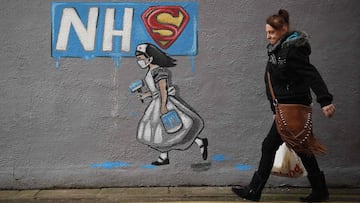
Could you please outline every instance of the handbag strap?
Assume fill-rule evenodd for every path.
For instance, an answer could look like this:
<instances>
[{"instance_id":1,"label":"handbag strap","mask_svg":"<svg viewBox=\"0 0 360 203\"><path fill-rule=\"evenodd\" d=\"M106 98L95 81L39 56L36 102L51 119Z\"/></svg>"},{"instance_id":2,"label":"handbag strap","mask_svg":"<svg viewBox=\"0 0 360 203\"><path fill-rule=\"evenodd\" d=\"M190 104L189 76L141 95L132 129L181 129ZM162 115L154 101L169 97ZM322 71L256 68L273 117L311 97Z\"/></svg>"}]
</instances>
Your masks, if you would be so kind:
<instances>
[{"instance_id":1,"label":"handbag strap","mask_svg":"<svg viewBox=\"0 0 360 203\"><path fill-rule=\"evenodd\" d=\"M277 105L278 102L275 96L272 85L269 71L267 71L267 76L268 80L269 88L272 98L274 106Z\"/></svg>"}]
</instances>

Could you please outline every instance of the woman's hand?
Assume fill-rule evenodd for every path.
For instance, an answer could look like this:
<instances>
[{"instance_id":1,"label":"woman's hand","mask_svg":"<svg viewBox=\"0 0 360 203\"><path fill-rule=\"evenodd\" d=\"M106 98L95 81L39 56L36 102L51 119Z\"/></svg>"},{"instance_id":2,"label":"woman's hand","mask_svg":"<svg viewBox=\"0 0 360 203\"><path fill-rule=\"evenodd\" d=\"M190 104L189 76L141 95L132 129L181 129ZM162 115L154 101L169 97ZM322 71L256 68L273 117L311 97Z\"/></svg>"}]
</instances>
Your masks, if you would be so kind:
<instances>
[{"instance_id":1,"label":"woman's hand","mask_svg":"<svg viewBox=\"0 0 360 203\"><path fill-rule=\"evenodd\" d=\"M335 112L335 106L332 104L322 107L323 112L325 116L329 118L332 117Z\"/></svg>"},{"instance_id":2,"label":"woman's hand","mask_svg":"<svg viewBox=\"0 0 360 203\"><path fill-rule=\"evenodd\" d=\"M161 113L162 115L167 113L168 111L165 105L162 105L161 108Z\"/></svg>"}]
</instances>

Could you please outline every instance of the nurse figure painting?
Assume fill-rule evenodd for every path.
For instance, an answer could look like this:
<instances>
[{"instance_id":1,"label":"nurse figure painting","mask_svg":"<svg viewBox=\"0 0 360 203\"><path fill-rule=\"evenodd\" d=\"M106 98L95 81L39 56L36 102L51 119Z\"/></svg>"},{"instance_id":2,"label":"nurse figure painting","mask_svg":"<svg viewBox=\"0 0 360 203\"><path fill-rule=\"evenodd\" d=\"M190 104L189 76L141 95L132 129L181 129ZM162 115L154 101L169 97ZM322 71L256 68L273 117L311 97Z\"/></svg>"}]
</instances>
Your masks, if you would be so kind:
<instances>
[{"instance_id":1,"label":"nurse figure painting","mask_svg":"<svg viewBox=\"0 0 360 203\"><path fill-rule=\"evenodd\" d=\"M169 84L169 78L170 72L168 68L176 66L175 60L162 51L153 44L145 43L137 46L136 53L137 62L141 69L148 70L143 81L150 91L138 94L141 100L150 97L151 101L147 107L138 125L137 132L137 140L142 143L160 152L158 159L151 164L157 166L169 164L169 151L174 150L187 150L194 142L199 146L202 157L206 161L208 153L207 151L208 143L208 139L198 137L204 127L204 121L196 112L179 98L175 96L175 88Z\"/></svg>"}]
</instances>

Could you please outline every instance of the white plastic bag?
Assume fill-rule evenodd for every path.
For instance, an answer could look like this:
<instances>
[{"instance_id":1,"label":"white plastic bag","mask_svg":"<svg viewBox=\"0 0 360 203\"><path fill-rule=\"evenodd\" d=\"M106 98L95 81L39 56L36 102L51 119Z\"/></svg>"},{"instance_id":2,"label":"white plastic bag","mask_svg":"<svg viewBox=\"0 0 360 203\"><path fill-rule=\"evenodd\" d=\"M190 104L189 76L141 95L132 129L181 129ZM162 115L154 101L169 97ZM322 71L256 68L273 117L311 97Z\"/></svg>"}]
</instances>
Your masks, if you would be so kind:
<instances>
[{"instance_id":1,"label":"white plastic bag","mask_svg":"<svg viewBox=\"0 0 360 203\"><path fill-rule=\"evenodd\" d=\"M286 177L295 178L305 176L307 175L307 172L302 163L300 158L293 150L288 147L287 147L286 143L283 143L279 148L276 153L274 162L273 167L271 172L273 175Z\"/></svg>"}]
</instances>

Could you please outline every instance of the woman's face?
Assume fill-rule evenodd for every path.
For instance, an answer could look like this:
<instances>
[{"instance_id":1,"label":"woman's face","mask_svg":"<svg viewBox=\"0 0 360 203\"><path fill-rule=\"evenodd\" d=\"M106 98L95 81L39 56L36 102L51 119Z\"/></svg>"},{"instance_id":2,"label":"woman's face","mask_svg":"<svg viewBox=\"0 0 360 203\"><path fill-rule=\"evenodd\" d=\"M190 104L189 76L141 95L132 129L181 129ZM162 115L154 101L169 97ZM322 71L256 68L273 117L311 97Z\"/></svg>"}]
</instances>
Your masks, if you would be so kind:
<instances>
[{"instance_id":1,"label":"woman's face","mask_svg":"<svg viewBox=\"0 0 360 203\"><path fill-rule=\"evenodd\" d=\"M265 28L266 30L266 36L270 44L273 45L277 43L287 32L288 30L286 26L284 26L280 29L278 30L274 29L271 25L268 24L267 23Z\"/></svg>"}]
</instances>

